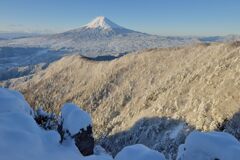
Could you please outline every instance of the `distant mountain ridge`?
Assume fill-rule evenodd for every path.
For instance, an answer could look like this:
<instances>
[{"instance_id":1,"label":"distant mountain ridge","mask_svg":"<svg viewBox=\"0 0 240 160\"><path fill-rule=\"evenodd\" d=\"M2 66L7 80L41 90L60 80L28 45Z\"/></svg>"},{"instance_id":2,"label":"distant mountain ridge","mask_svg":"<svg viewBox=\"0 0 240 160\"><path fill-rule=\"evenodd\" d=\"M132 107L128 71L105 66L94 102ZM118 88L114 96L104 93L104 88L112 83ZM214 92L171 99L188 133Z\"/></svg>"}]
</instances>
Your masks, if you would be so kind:
<instances>
[{"instance_id":1,"label":"distant mountain ridge","mask_svg":"<svg viewBox=\"0 0 240 160\"><path fill-rule=\"evenodd\" d=\"M77 52L82 55L90 57L94 57L106 55L112 55L117 56L122 53L136 51L149 48L153 48L177 46L194 43L199 43L200 41L198 39L189 37L168 37L153 35L148 34L131 30L123 27L113 22L105 17L101 16L96 18L92 21L82 27L65 32L53 35L39 36L28 38L23 38L14 40L2 41L0 42L0 46L29 47L37 47L48 48L56 50L65 50L68 52Z\"/></svg>"}]
</instances>

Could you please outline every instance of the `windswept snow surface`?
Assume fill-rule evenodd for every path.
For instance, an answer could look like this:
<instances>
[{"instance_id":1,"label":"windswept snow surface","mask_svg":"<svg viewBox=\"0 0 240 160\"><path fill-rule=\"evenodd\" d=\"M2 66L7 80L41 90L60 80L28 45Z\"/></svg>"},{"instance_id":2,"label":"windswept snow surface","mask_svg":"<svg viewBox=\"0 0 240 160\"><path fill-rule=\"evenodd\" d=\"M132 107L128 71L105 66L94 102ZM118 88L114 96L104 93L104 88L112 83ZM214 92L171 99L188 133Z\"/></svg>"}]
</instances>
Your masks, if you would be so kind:
<instances>
[{"instance_id":1,"label":"windswept snow surface","mask_svg":"<svg viewBox=\"0 0 240 160\"><path fill-rule=\"evenodd\" d=\"M184 144L179 147L177 160L230 160L239 160L240 158L240 144L238 140L230 134L222 132L209 132L205 133L196 131L193 131L187 138Z\"/></svg>"},{"instance_id":2,"label":"windswept snow surface","mask_svg":"<svg viewBox=\"0 0 240 160\"><path fill-rule=\"evenodd\" d=\"M63 123L63 129L69 131L71 135L74 135L81 131L81 129L87 129L88 126L92 126L92 121L90 115L86 112L84 111L74 104L70 103L66 103L61 110L61 116Z\"/></svg>"}]
</instances>

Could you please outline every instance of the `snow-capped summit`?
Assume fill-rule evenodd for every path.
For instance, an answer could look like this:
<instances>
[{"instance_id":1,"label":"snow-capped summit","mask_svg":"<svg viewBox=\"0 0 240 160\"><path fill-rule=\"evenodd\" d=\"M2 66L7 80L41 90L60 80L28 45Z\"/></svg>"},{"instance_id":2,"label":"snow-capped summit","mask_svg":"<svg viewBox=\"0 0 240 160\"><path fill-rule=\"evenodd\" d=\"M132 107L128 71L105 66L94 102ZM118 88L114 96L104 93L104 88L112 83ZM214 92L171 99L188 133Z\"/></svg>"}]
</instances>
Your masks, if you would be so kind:
<instances>
[{"instance_id":1,"label":"snow-capped summit","mask_svg":"<svg viewBox=\"0 0 240 160\"><path fill-rule=\"evenodd\" d=\"M95 28L110 29L116 28L121 29L122 29L124 28L114 23L110 20L107 18L103 16L98 16L100 17L97 17L85 26L85 27L95 29Z\"/></svg>"}]
</instances>

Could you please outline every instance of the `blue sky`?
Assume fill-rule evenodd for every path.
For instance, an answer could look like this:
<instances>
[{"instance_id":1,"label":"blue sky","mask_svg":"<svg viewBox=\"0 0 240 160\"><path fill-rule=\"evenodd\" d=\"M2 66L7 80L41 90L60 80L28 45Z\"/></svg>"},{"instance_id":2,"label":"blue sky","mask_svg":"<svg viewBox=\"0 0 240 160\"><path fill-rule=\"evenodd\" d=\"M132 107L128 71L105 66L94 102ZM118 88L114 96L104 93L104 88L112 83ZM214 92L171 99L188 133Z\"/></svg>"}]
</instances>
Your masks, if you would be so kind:
<instances>
[{"instance_id":1,"label":"blue sky","mask_svg":"<svg viewBox=\"0 0 240 160\"><path fill-rule=\"evenodd\" d=\"M122 26L139 31L155 34L166 35L217 35L240 34L240 0L0 0L0 31L30 31L35 32L39 31L54 32L59 32L79 27L87 23L97 16L103 16L107 17L114 22Z\"/></svg>"}]
</instances>

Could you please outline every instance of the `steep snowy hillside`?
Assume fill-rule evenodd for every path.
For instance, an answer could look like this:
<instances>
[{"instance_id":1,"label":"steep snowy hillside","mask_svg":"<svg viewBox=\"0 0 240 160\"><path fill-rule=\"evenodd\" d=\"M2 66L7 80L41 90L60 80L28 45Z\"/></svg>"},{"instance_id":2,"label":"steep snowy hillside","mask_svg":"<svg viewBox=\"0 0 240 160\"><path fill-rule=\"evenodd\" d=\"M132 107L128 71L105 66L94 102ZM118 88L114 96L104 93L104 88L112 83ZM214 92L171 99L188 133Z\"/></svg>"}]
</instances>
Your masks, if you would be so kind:
<instances>
[{"instance_id":1,"label":"steep snowy hillside","mask_svg":"<svg viewBox=\"0 0 240 160\"><path fill-rule=\"evenodd\" d=\"M182 143L187 134L195 128L201 130L207 131L212 130L226 130L239 138L240 133L236 128L240 127L238 122L240 118L238 113L239 109L240 99L239 88L240 90L240 65L240 44L236 42L231 44L222 44L200 45L189 47L157 49L153 49L126 55L126 56L110 61L92 61L80 56L73 56L65 57L49 66L46 71L37 74L30 80L24 83L20 83L16 80L8 83L11 87L19 89L23 92L31 106L42 106L48 110L52 109L58 112L60 108L65 102L72 101L79 105L92 114L94 126L94 133L107 150L115 154L125 146L139 142L164 153L166 157L176 156L177 146Z\"/></svg>"},{"instance_id":2,"label":"steep snowy hillside","mask_svg":"<svg viewBox=\"0 0 240 160\"><path fill-rule=\"evenodd\" d=\"M43 121L48 120L48 113L43 111L36 113L25 100L22 94L16 91L0 88L0 153L0 160L42 160L46 159L53 160L130 160L165 160L165 156L161 153L155 150L153 150L141 144L135 144L124 148L113 158L100 146L92 146L93 151L92 153L84 156L84 148L88 146L89 141L85 141L90 137L86 135L86 129L92 125L91 118L88 113L82 110L77 106L71 103L65 104L61 111L60 117L57 122L57 129L51 128L45 128L40 125ZM178 150L177 160L190 160L194 159L199 160L236 160L240 158L240 143L232 135L221 132L206 132L208 133L193 131L186 139L185 143L180 146ZM169 157L168 160L173 160L176 158ZM163 127L159 132L164 129ZM45 116L47 119L43 119Z\"/></svg>"}]
</instances>

